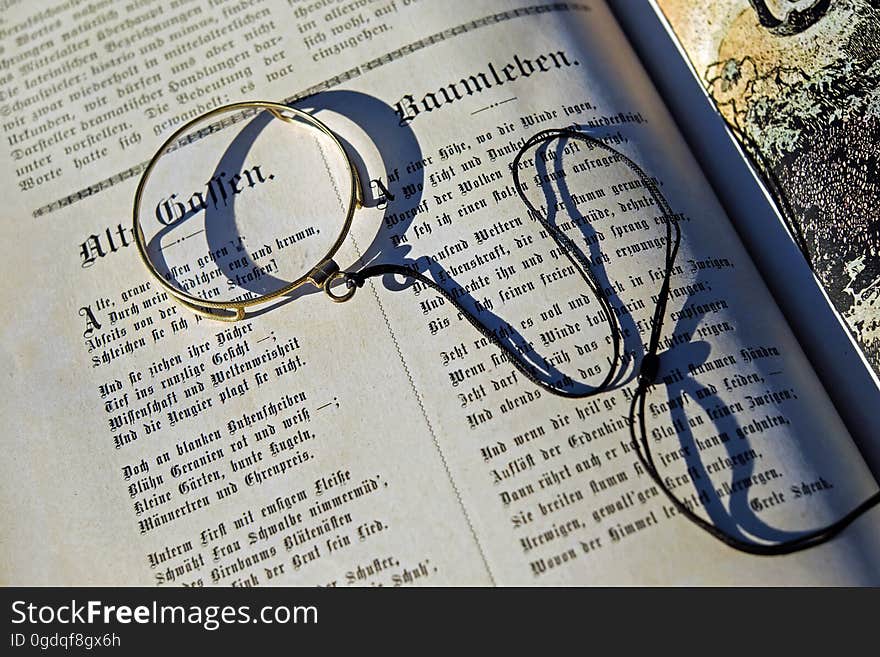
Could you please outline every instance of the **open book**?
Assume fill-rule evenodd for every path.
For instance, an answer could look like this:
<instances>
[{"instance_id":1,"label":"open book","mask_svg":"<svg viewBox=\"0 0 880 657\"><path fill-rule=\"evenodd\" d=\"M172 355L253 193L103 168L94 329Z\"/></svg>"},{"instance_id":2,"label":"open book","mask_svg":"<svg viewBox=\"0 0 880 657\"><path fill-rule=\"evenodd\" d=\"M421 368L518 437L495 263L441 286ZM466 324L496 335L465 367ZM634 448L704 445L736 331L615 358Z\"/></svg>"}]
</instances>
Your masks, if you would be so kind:
<instances>
[{"instance_id":1,"label":"open book","mask_svg":"<svg viewBox=\"0 0 880 657\"><path fill-rule=\"evenodd\" d=\"M511 188L510 164L524 141L541 129L573 125L615 147L652 176L675 213L683 234L663 333L660 378L648 397L647 427L658 469L679 498L726 531L757 542L779 542L838 519L878 489L880 424L859 399L876 399L876 390L828 385L828 358L857 379L866 368L854 352L818 350L808 336L815 325L832 326L825 345L850 344L829 306L780 298L763 259L750 254L755 219L726 212L677 126L688 117L672 116L606 2L415 1L135 0L125 3L5 3L0 30L0 108L5 170L3 380L4 455L0 467L0 575L4 584L309 585L690 583L855 584L880 582L880 511L869 512L831 543L789 557L761 558L734 552L680 516L636 461L626 414L662 275L665 221L632 172L583 144L562 141L521 160L521 173L537 203L579 248L609 292L624 335L626 372L610 391L574 402L541 392L444 300L419 286L374 278L342 305L316 292L243 322L226 325L195 317L152 282L132 246L130 206L144 164L174 128L218 105L249 99L285 101L326 121L356 157L369 196L336 260L346 269L384 262L410 264L468 300L486 322L531 358L581 383L596 384L610 365L607 321ZM274 176L302 206L339 208L324 175L284 180L281 168ZM277 242L245 246L242 255L263 272L290 253L281 215ZM787 283L805 291L820 289L792 242L780 247ZM647 3L615 3L653 15ZM763 230L780 230L768 211Z\"/></svg>"}]
</instances>

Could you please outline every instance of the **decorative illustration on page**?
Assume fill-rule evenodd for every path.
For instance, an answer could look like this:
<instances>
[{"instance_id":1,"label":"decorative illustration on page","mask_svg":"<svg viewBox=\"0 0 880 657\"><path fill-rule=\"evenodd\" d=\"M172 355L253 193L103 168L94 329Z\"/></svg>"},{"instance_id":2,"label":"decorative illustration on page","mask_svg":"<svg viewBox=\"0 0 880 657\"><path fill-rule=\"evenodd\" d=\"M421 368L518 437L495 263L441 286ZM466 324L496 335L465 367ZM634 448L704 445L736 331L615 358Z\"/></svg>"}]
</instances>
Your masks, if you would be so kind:
<instances>
[{"instance_id":1,"label":"decorative illustration on page","mask_svg":"<svg viewBox=\"0 0 880 657\"><path fill-rule=\"evenodd\" d=\"M716 105L768 184L793 234L875 370L880 371L880 117L880 2L876 0L725 0L701 4L686 0L657 0Z\"/></svg>"}]
</instances>

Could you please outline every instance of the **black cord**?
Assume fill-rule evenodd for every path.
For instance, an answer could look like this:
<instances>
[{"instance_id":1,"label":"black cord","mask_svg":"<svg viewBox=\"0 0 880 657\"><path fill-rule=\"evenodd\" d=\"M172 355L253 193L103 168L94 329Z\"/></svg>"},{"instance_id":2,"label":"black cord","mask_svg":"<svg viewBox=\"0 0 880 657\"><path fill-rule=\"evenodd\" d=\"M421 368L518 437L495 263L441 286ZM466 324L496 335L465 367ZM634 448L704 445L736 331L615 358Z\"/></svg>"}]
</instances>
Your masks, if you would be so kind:
<instances>
[{"instance_id":1,"label":"black cord","mask_svg":"<svg viewBox=\"0 0 880 657\"><path fill-rule=\"evenodd\" d=\"M642 358L637 379L637 386L630 405L629 422L632 444L642 466L682 515L714 537L736 550L762 556L783 555L811 548L833 538L861 515L880 502L880 492L873 495L837 521L827 526L807 532L794 539L773 543L760 543L741 540L699 516L682 502L664 482L655 466L646 431L645 405L648 392L657 380L660 363L659 348L669 295L671 279L681 240L681 232L677 219L652 179L633 161L604 142L573 128L559 128L539 132L524 143L511 164L515 187L521 200L570 261L605 313L612 341L613 354L608 372L599 385L578 391L557 387L542 379L535 367L523 361L515 350L500 339L453 295L426 275L404 265L384 264L369 266L358 272L346 272L347 283L361 288L368 278L391 274L416 280L440 294L486 339L508 355L510 363L530 381L552 394L569 398L585 398L607 391L620 371L622 332L606 291L596 278L584 256L571 239L539 212L526 195L519 173L519 161L530 148L558 139L577 140L607 151L615 158L634 172L662 211L666 230L665 271L652 318L647 350Z\"/></svg>"}]
</instances>

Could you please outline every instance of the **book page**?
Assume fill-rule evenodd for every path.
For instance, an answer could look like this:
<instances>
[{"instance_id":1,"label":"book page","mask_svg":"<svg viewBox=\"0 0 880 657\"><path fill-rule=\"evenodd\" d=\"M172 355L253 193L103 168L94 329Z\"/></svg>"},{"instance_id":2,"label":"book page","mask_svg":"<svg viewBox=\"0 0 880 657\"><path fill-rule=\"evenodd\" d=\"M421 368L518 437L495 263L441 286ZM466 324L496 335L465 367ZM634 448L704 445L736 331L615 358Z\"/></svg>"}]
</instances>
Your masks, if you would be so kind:
<instances>
[{"instance_id":1,"label":"book page","mask_svg":"<svg viewBox=\"0 0 880 657\"><path fill-rule=\"evenodd\" d=\"M735 553L683 520L639 466L630 445L627 409L653 306L664 249L663 217L633 174L604 153L577 142L551 144L521 160L528 194L581 249L609 293L624 334L625 372L613 390L578 402L552 396L525 379L441 297L401 281L373 279L342 305L314 292L255 318L229 325L196 318L152 282L132 244L129 211L141 165L177 125L218 104L251 98L290 99L331 126L356 156L369 196L336 260L344 267L383 262L408 263L452 290L483 322L564 387L598 383L609 366L608 328L595 300L513 192L509 166L524 140L543 128L577 124L628 156L657 180L684 231L664 330L661 379L648 398L648 432L661 474L678 495L727 530L763 541L782 540L833 521L877 489L866 466L607 8L600 2L553 4L389 2L193 2L102 7L68 2L35 13L21 4L5 15L3 65L8 111L4 111L7 221L1 224L9 271L2 291L11 313L3 325L7 438L0 490L6 521L0 532L0 573L7 584L314 585L686 583L877 583L876 511L830 544L792 557L765 559ZM285 192L319 208L335 202L338 165L327 151L328 177L314 167L264 170L268 183L249 190L254 200ZM246 271L260 279L290 255L291 235L281 221L276 242L241 245ZM181 171L199 165L196 142L171 154ZM189 264L210 279L221 256L215 252ZM239 174L262 163L244 160Z\"/></svg>"}]
</instances>

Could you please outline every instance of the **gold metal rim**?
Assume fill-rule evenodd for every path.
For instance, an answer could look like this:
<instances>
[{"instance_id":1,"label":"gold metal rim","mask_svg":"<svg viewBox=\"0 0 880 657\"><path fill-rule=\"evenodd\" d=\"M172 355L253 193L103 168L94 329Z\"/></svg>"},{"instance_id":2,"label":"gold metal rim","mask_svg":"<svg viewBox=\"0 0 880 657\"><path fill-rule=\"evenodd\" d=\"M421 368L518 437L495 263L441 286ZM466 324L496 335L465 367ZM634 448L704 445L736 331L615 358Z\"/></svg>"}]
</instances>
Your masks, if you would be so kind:
<instances>
[{"instance_id":1,"label":"gold metal rim","mask_svg":"<svg viewBox=\"0 0 880 657\"><path fill-rule=\"evenodd\" d=\"M265 101L245 101L217 107L196 117L175 130L158 149L147 165L137 186L133 206L133 230L138 252L143 264L164 289L185 307L202 316L220 321L237 321L246 318L246 308L267 303L289 294L306 283L314 283L313 276L326 262L331 260L343 243L349 231L355 210L363 206L363 193L359 175L351 158L334 132L320 120L305 112L282 104ZM249 299L238 301L212 301L199 298L176 287L163 277L147 255L147 245L139 219L140 209L147 180L161 157L186 133L190 132L196 125L226 113L249 110L253 109L269 111L275 118L290 123L304 123L328 136L343 155L349 171L351 192L343 225L335 242L312 270L277 291ZM319 285L335 302L350 299L356 288L350 288L346 295L335 296L329 290L329 285ZM201 129L210 132L215 132L223 127L215 123Z\"/></svg>"}]
</instances>

